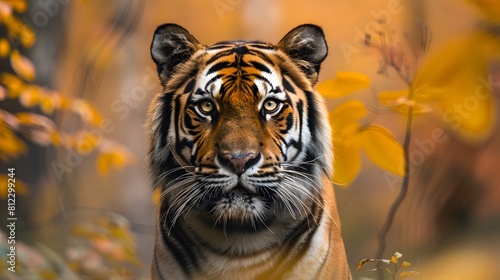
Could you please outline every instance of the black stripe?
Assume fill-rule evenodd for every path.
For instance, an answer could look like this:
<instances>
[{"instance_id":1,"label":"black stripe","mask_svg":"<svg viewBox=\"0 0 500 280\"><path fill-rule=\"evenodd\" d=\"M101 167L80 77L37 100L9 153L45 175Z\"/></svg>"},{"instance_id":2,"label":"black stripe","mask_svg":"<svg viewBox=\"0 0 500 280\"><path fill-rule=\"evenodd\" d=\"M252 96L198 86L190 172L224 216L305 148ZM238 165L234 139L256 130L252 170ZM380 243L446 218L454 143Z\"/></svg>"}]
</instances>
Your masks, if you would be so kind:
<instances>
[{"instance_id":1,"label":"black stripe","mask_svg":"<svg viewBox=\"0 0 500 280\"><path fill-rule=\"evenodd\" d=\"M199 127L199 125L197 125L193 124L193 118L192 120L190 116L185 116L184 121L184 126L189 130L193 130ZM195 114L201 117L203 117L202 116L198 114L198 112L193 108L189 108L192 109L195 113ZM191 132L190 134L192 135Z\"/></svg>"},{"instance_id":2,"label":"black stripe","mask_svg":"<svg viewBox=\"0 0 500 280\"><path fill-rule=\"evenodd\" d=\"M180 244L183 250L188 257L192 266L195 270L199 270L200 269L200 265L198 260L198 256L195 252L198 246L199 245L194 242L183 228L181 224L176 224L172 229L170 233L171 233L172 237Z\"/></svg>"},{"instance_id":3,"label":"black stripe","mask_svg":"<svg viewBox=\"0 0 500 280\"><path fill-rule=\"evenodd\" d=\"M211 84L222 77L224 75L219 74L215 76L211 79L205 84L205 89L204 87L205 92L209 92L210 91L209 88Z\"/></svg>"},{"instance_id":4,"label":"black stripe","mask_svg":"<svg viewBox=\"0 0 500 280\"><path fill-rule=\"evenodd\" d=\"M171 220L174 218L170 215L167 215L168 208L166 201L163 201L160 211L160 217L166 217L165 227L160 228L160 231L163 242L167 245L177 261L185 274L189 277L195 271L200 270L200 263L198 259L199 256L195 254L195 249L198 245L191 239L180 223L175 224L172 228ZM168 227L170 236L167 236L166 230Z\"/></svg>"},{"instance_id":5,"label":"black stripe","mask_svg":"<svg viewBox=\"0 0 500 280\"><path fill-rule=\"evenodd\" d=\"M193 76L184 89L184 93L191 93L194 89L194 87L196 83L196 80Z\"/></svg>"},{"instance_id":6,"label":"black stripe","mask_svg":"<svg viewBox=\"0 0 500 280\"><path fill-rule=\"evenodd\" d=\"M168 248L166 249L171 252L173 256L176 260L183 272L186 276L190 277L192 273L189 268L190 263L188 263L188 259L181 249L172 242L171 242L169 237L166 234L164 229L160 229L162 241Z\"/></svg>"},{"instance_id":7,"label":"black stripe","mask_svg":"<svg viewBox=\"0 0 500 280\"><path fill-rule=\"evenodd\" d=\"M284 240L287 240L286 244L293 244L297 242L300 238L304 232L310 230L310 223L311 219L314 221L315 212L318 210L316 203L313 203L311 210L307 217L305 218L290 231ZM313 223L313 226L317 227L317 223Z\"/></svg>"},{"instance_id":8,"label":"black stripe","mask_svg":"<svg viewBox=\"0 0 500 280\"><path fill-rule=\"evenodd\" d=\"M233 63L227 61L224 61L217 63L212 66L208 69L207 75L208 75L215 72L219 71L225 68L228 68L232 66L234 67Z\"/></svg>"},{"instance_id":9,"label":"black stripe","mask_svg":"<svg viewBox=\"0 0 500 280\"><path fill-rule=\"evenodd\" d=\"M187 147L188 148L191 150L192 150L194 144L192 140L189 140L185 138L181 140L178 140L175 147L175 148L178 155L186 162L190 162L190 158L186 158L182 152L183 149Z\"/></svg>"},{"instance_id":10,"label":"black stripe","mask_svg":"<svg viewBox=\"0 0 500 280\"><path fill-rule=\"evenodd\" d=\"M155 268L156 274L160 280L161 280L165 279L161 270L160 269L159 263L157 258L157 254L155 252L154 258Z\"/></svg>"},{"instance_id":11,"label":"black stripe","mask_svg":"<svg viewBox=\"0 0 500 280\"><path fill-rule=\"evenodd\" d=\"M262 49L266 50L275 49L275 47L269 44L261 42L249 42L248 46L255 48Z\"/></svg>"},{"instance_id":12,"label":"black stripe","mask_svg":"<svg viewBox=\"0 0 500 280\"><path fill-rule=\"evenodd\" d=\"M171 178L176 178L180 176L186 172L185 170L181 169L171 173L167 177L163 178L160 175L164 172L166 172L174 169L175 168L179 167L172 154L168 153L167 157L162 159L159 161L154 161L153 164L155 169L153 170L154 174L154 178L153 185L154 187L163 186L167 184L163 182L167 182L171 180ZM158 179L163 179L159 182Z\"/></svg>"},{"instance_id":13,"label":"black stripe","mask_svg":"<svg viewBox=\"0 0 500 280\"><path fill-rule=\"evenodd\" d=\"M305 218L298 224L290 230L288 235L284 238L285 242L279 246L286 248L285 252L281 255L283 256L278 263L274 266L263 272L254 279L280 279L286 271L282 271L281 267L294 267L300 259L307 251L310 248L311 238L318 228L317 224L313 222L314 228L311 228L309 222L312 218L314 222L315 212L319 211L319 217L321 218L323 211L322 209L317 207L316 203L313 203L311 210L309 215ZM292 263L286 263L285 259L295 250L297 249L297 246L300 246L300 250L298 254L292 258ZM309 231L304 243L298 243L303 234L307 232Z\"/></svg>"},{"instance_id":14,"label":"black stripe","mask_svg":"<svg viewBox=\"0 0 500 280\"><path fill-rule=\"evenodd\" d=\"M311 214L298 225L291 233L298 232L304 233L308 232L304 242L300 243L300 250L298 254L294 256L295 262L298 262L309 250L311 246L311 242L313 238L319 227L319 223L321 218L323 214L323 210L321 207L317 207L317 203L313 203L311 210ZM299 240L302 236L302 234L291 234L290 239L284 239L286 240L290 240L293 242L287 242L290 244L287 248L291 248L293 244L297 244ZM309 223L312 218L312 227ZM320 197L320 203L324 202ZM319 222L313 222L317 220ZM288 251L291 253L291 249Z\"/></svg>"},{"instance_id":15,"label":"black stripe","mask_svg":"<svg viewBox=\"0 0 500 280\"><path fill-rule=\"evenodd\" d=\"M283 75L282 78L282 80L285 91L293 94L296 94L294 87L289 83L291 82L289 82L287 77Z\"/></svg>"},{"instance_id":16,"label":"black stripe","mask_svg":"<svg viewBox=\"0 0 500 280\"><path fill-rule=\"evenodd\" d=\"M259 62L253 61L251 61L250 64L254 67L260 71L268 73L271 73L271 70L265 65Z\"/></svg>"},{"instance_id":17,"label":"black stripe","mask_svg":"<svg viewBox=\"0 0 500 280\"><path fill-rule=\"evenodd\" d=\"M307 106L308 114L308 123L310 132L312 139L314 143L317 139L316 133L317 128L318 114L314 97L314 93L313 93L309 91L305 91L305 93L307 100L308 108Z\"/></svg>"},{"instance_id":18,"label":"black stripe","mask_svg":"<svg viewBox=\"0 0 500 280\"><path fill-rule=\"evenodd\" d=\"M332 225L330 223L329 231L328 242L328 246L326 251L327 253L325 257L323 259L320 266L319 265L318 271L317 271L315 276L314 279L319 279L319 274L321 273L322 269L326 264L327 261L329 257L329 253L331 248L331 237L333 230L332 232L332 228L331 230Z\"/></svg>"},{"instance_id":19,"label":"black stripe","mask_svg":"<svg viewBox=\"0 0 500 280\"><path fill-rule=\"evenodd\" d=\"M229 56L233 54L232 53L231 49L226 50L222 51L221 51L213 55L211 58L206 61L206 65L208 65L219 59L220 59L225 56Z\"/></svg>"},{"instance_id":20,"label":"black stripe","mask_svg":"<svg viewBox=\"0 0 500 280\"><path fill-rule=\"evenodd\" d=\"M272 66L275 66L275 64L272 59L271 59L264 53L260 51L256 50L251 50L251 53L255 55L263 60Z\"/></svg>"},{"instance_id":21,"label":"black stripe","mask_svg":"<svg viewBox=\"0 0 500 280\"><path fill-rule=\"evenodd\" d=\"M160 102L162 102L160 110L161 110L160 116L161 115L162 116L161 121L159 134L161 147L162 147L166 146L167 142L168 133L171 121L171 113L172 115L171 105L173 93L166 93L160 98Z\"/></svg>"},{"instance_id":22,"label":"black stripe","mask_svg":"<svg viewBox=\"0 0 500 280\"><path fill-rule=\"evenodd\" d=\"M304 109L304 104L302 100L299 100L297 103L297 108L298 116L297 120L298 124L297 124L299 131L299 140L298 140L302 147L302 141L303 127ZM310 105L309 107L308 105L308 110L311 109ZM299 148L302 149L302 148L303 147Z\"/></svg>"},{"instance_id":23,"label":"black stripe","mask_svg":"<svg viewBox=\"0 0 500 280\"><path fill-rule=\"evenodd\" d=\"M175 139L178 141L180 137L179 134L179 122L181 115L180 117L181 105L182 101L181 100L181 96L179 95L175 97L174 104L174 119L175 131L176 135Z\"/></svg>"},{"instance_id":24,"label":"black stripe","mask_svg":"<svg viewBox=\"0 0 500 280\"><path fill-rule=\"evenodd\" d=\"M294 122L294 118L293 113L290 113L286 118L285 124L286 124L285 128L284 129L280 129L280 133L285 134L292 128Z\"/></svg>"},{"instance_id":25,"label":"black stripe","mask_svg":"<svg viewBox=\"0 0 500 280\"><path fill-rule=\"evenodd\" d=\"M294 146L298 151L291 159L288 160L293 161L295 161L298 157L303 149L302 135L303 131L303 109L304 105L302 100L301 100L297 102L297 110L298 114L297 121L298 122L297 126L299 131L298 132L299 137L298 140L293 140L295 139L289 140L291 141L287 143L287 147Z\"/></svg>"},{"instance_id":26,"label":"black stripe","mask_svg":"<svg viewBox=\"0 0 500 280\"><path fill-rule=\"evenodd\" d=\"M217 50L233 47L233 45L221 43L217 43L212 45L205 48L208 50Z\"/></svg>"}]
</instances>

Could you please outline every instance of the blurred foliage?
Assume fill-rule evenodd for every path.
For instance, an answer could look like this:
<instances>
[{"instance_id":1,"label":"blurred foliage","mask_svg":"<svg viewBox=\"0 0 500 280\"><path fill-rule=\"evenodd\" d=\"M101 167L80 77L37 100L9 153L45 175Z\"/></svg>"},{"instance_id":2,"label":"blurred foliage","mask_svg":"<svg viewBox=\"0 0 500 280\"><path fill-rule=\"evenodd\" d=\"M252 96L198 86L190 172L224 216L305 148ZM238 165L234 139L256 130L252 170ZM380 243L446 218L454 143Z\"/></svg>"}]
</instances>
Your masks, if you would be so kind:
<instances>
[{"instance_id":1,"label":"blurred foliage","mask_svg":"<svg viewBox=\"0 0 500 280\"><path fill-rule=\"evenodd\" d=\"M6 269L10 266L8 256L11 244L7 244L7 236L0 230L0 278L5 279L111 279L136 279L132 268L143 266L137 257L134 240L127 220L122 216L115 214L109 214L104 217L97 218L93 221L73 227L73 234L67 241L65 252L61 255L42 244L29 245L18 241L14 244L16 248L15 273Z\"/></svg>"},{"instance_id":2,"label":"blurred foliage","mask_svg":"<svg viewBox=\"0 0 500 280\"><path fill-rule=\"evenodd\" d=\"M360 270L365 264L370 263L376 263L377 265L382 264L392 265L392 269L386 266L384 267L379 266L373 269L369 269L369 271L376 271L381 270L385 271L391 275L393 280L397 279L398 273L401 269L406 269L412 265L408 262L403 260L400 264L400 259L403 255L399 252L395 252L390 259L364 259L360 261L356 270ZM415 271L400 271L399 274L399 279L405 279L409 277L413 277L419 275L419 272Z\"/></svg>"},{"instance_id":3,"label":"blurred foliage","mask_svg":"<svg viewBox=\"0 0 500 280\"><path fill-rule=\"evenodd\" d=\"M489 78L489 65L500 58L500 40L497 34L481 28L472 33L445 46L437 53L424 60L430 40L429 30L424 26L418 25L415 37L405 33L401 39L397 39L394 31L390 29L384 21L380 19L378 32L366 34L363 43L379 52L381 61L378 73L387 76L394 73L405 83L406 88L394 91L383 91L378 94L378 104L371 104L373 114L369 115L366 105L360 100L349 100L337 106L330 114L330 122L332 127L335 151L335 171L333 182L342 186L349 186L358 174L361 168L360 147L364 151L370 160L379 167L396 175L404 176L404 166L410 164L404 160L404 148L385 127L372 123L383 107L387 108L404 116L413 115L419 116L433 113L441 116L442 124L467 141L474 143L478 142L489 136L494 125L496 115L492 94L493 90ZM325 98L339 98L370 86L369 78L361 73L349 72L339 72L334 79L324 81L318 85L317 89ZM488 1L480 1L483 6Z\"/></svg>"},{"instance_id":4,"label":"blurred foliage","mask_svg":"<svg viewBox=\"0 0 500 280\"><path fill-rule=\"evenodd\" d=\"M18 18L26 11L27 4L26 0L0 0L0 25L7 30L5 38L0 38L0 58L10 61L11 71L3 68L0 74L0 105L5 105L0 108L0 161L11 164L22 155L29 155L27 141L42 146L51 146L56 149L63 149L75 152L82 157L97 152L96 162L97 172L103 175L107 174L113 169L119 169L134 161L134 156L123 146L96 132L109 124L92 104L85 100L72 97L36 84L36 74L35 67L30 59L22 55L20 48L29 48L35 43L36 34ZM132 268L140 265L135 248L135 243L127 221L124 217L114 214L109 214L90 223L74 227L72 234L59 243L67 244L64 253L56 252L42 244L29 245L17 240L13 243L8 243L5 234L0 231L0 278L19 279L135 279ZM57 113L64 113L79 117L82 129L66 130L60 129L55 119ZM7 253L14 244L16 255L16 274L8 270ZM0 174L0 201L7 198L7 174ZM25 195L29 194L29 187L18 179L14 187L17 195ZM8 104L14 104L22 110L12 108Z\"/></svg>"},{"instance_id":5,"label":"blurred foliage","mask_svg":"<svg viewBox=\"0 0 500 280\"><path fill-rule=\"evenodd\" d=\"M25 12L26 6L26 1L0 1L0 24L4 25L7 30L7 38L0 38L0 57L9 57L13 73L7 72L0 73L0 102L15 100L27 111L19 112L10 112L6 109L0 109L0 139L2 143L0 150L0 160L7 162L27 153L27 145L23 142L27 140L42 146L50 146L74 151L83 157L95 151L98 153L96 165L99 174L107 174L113 168L120 168L134 161L134 156L125 148L119 144L95 132L95 130L107 125L107 120L88 101L60 93L54 90L45 88L35 83L36 74L34 65L27 57L23 56L17 48L21 46L27 48L33 45L36 37L32 30L20 21L15 14ZM73 114L80 118L83 128L74 131L60 130L53 119L56 112Z\"/></svg>"},{"instance_id":6,"label":"blurred foliage","mask_svg":"<svg viewBox=\"0 0 500 280\"><path fill-rule=\"evenodd\" d=\"M399 36L382 20L378 21L378 29L371 33L366 33L363 44L377 51L380 55L380 65L378 73L385 76L396 74L404 83L406 87L399 90L383 91L378 94L377 103L366 106L361 100L351 99L337 106L330 114L330 121L333 131L335 154L335 174L332 182L342 186L349 186L357 176L361 168L360 147L374 164L384 170L403 177L400 192L389 211L386 221L379 235L379 244L378 259L363 259L358 266L358 270L369 262L377 263L377 267L371 270L387 271L394 279L418 276L418 271L403 271L398 274L398 270L411 266L407 261L399 263L400 253L395 253L391 259L380 259L385 249L386 243L385 239L392 225L394 217L407 193L410 175L410 161L409 157L413 117L420 117L432 114L440 121L439 125L454 133L467 143L474 145L482 142L490 136L495 125L497 114L493 95L492 68L500 62L500 41L499 32L500 12L497 0L471 1L483 12L484 17L474 30L457 39L446 44L434 54L426 57L430 41L430 32L423 24L417 24L417 29ZM369 79L361 73L340 73L332 80L325 81L316 87L325 98L339 98L370 86ZM405 117L406 125L403 143L399 143L393 135L384 127L373 123L380 112L386 108ZM381 266L381 264L392 264L393 268ZM372 115L367 115L370 108Z\"/></svg>"}]
</instances>

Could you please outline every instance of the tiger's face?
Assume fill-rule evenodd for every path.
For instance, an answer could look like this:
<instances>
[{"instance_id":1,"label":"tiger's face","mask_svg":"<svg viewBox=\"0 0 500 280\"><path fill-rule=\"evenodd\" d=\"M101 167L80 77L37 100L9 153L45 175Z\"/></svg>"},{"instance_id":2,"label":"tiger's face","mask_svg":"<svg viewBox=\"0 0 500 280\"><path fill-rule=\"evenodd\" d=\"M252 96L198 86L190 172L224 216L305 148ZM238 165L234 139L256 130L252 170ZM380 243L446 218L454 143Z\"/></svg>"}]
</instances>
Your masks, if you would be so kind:
<instances>
[{"instance_id":1,"label":"tiger's face","mask_svg":"<svg viewBox=\"0 0 500 280\"><path fill-rule=\"evenodd\" d=\"M168 24L159 27L155 33L151 48L152 57L158 67L158 72L165 90L155 98L150 109L149 131L151 144L148 161L156 187L162 189L160 217L168 228L173 227L180 218L194 219L210 227L226 231L255 232L271 227L272 223L298 220L309 215L311 206L320 202L321 182L317 178L320 173L331 175L331 147L330 132L322 100L313 89L321 63L327 55L327 46L320 28L310 25L300 26L290 32L276 45L259 42L233 41L204 46L183 28L177 25Z\"/></svg>"}]
</instances>

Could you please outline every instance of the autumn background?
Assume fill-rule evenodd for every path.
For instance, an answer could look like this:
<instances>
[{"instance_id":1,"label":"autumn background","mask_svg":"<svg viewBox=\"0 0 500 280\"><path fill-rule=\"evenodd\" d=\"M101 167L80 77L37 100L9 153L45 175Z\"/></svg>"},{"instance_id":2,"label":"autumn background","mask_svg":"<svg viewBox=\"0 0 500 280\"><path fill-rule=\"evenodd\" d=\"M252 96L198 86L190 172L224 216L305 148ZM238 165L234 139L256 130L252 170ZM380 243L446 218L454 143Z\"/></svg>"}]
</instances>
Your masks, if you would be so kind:
<instances>
[{"instance_id":1,"label":"autumn background","mask_svg":"<svg viewBox=\"0 0 500 280\"><path fill-rule=\"evenodd\" d=\"M168 21L184 26L202 43L241 38L276 42L288 31L301 23L314 23L323 27L329 46L329 56L323 64L318 89L327 99L336 147L336 173L333 177L349 263L355 279L392 279L388 272L367 271L376 266L368 262L357 272L357 265L363 259L404 255L397 262L409 262L395 275L411 279L498 279L500 257L500 142L497 111L500 88L500 2L496 0L427 1L383 0L370 1L232 0L188 1L0 0L0 165L1 223L7 220L9 168L15 168L17 273L7 271L8 229L2 225L0 236L0 279L148 279L154 236L154 199L143 160L147 145L144 125L149 102L160 89L154 64L150 59L149 46L155 27ZM419 275L400 275L400 271L419 271Z\"/></svg>"}]
</instances>

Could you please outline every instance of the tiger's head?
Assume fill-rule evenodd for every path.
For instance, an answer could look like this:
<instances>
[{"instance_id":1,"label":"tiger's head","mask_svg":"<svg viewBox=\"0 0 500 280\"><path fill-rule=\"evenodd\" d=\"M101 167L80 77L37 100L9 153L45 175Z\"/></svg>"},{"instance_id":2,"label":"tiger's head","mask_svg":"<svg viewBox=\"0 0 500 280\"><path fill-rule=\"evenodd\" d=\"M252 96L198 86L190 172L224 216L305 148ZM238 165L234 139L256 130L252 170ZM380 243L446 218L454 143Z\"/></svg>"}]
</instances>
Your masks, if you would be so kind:
<instances>
[{"instance_id":1,"label":"tiger's head","mask_svg":"<svg viewBox=\"0 0 500 280\"><path fill-rule=\"evenodd\" d=\"M182 218L196 219L215 229L220 228L229 231L255 232L269 227L276 222L299 220L309 214L311 205L319 203L322 185L320 177L332 175L332 152L331 135L323 100L314 90L321 64L327 55L327 46L322 29L314 25L301 25L292 30L276 45L255 41L227 41L202 46L186 29L174 24L165 24L156 29L151 46L151 55L156 64L163 89L155 98L150 108L148 127L150 146L148 161L155 188L161 188L160 219L171 228Z\"/></svg>"}]
</instances>

